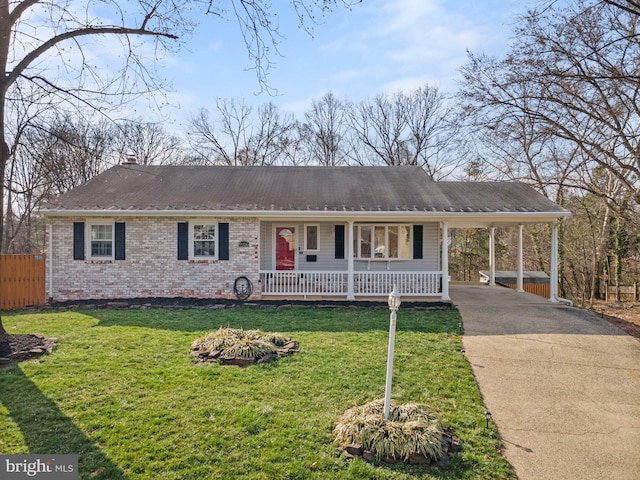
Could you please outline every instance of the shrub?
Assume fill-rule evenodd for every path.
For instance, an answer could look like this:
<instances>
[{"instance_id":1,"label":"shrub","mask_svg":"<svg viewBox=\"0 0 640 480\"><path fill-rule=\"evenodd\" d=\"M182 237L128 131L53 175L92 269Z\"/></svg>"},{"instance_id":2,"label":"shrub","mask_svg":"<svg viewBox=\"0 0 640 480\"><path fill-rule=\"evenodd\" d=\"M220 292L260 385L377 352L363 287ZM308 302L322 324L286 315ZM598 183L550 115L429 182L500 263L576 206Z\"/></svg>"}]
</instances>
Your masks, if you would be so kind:
<instances>
[{"instance_id":1,"label":"shrub","mask_svg":"<svg viewBox=\"0 0 640 480\"><path fill-rule=\"evenodd\" d=\"M378 461L388 457L407 461L410 456L415 453L424 455L436 460L442 455L443 429L440 420L431 412L427 406L418 404L390 405L389 419L385 420L383 415L384 405L384 400L378 399L367 404L350 408L338 419L334 429L335 440L343 447L349 445L359 445L364 449L374 452Z\"/></svg>"},{"instance_id":2,"label":"shrub","mask_svg":"<svg viewBox=\"0 0 640 480\"><path fill-rule=\"evenodd\" d=\"M265 355L277 353L278 347L282 347L289 339L275 333L265 333L259 330L248 330L220 327L217 331L206 334L205 336L197 339L192 343L192 351L197 351L198 355L202 356L214 352L219 352L220 358L258 359L264 357Z\"/></svg>"}]
</instances>

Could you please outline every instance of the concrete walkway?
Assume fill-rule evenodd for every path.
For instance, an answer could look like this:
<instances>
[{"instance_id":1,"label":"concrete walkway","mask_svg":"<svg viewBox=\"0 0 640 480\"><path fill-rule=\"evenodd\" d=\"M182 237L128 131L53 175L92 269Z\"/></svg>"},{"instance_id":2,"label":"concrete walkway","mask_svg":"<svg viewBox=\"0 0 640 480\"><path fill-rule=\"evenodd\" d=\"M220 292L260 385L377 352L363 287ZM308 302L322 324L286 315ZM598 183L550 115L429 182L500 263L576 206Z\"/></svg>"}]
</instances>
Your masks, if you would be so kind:
<instances>
[{"instance_id":1,"label":"concrete walkway","mask_svg":"<svg viewBox=\"0 0 640 480\"><path fill-rule=\"evenodd\" d=\"M486 405L505 445L505 455L521 480L562 479L627 480L640 479L640 342L594 314L578 309L552 303L543 298L505 288L485 285L453 285L450 290L452 301L460 309L464 327L463 342Z\"/></svg>"}]
</instances>

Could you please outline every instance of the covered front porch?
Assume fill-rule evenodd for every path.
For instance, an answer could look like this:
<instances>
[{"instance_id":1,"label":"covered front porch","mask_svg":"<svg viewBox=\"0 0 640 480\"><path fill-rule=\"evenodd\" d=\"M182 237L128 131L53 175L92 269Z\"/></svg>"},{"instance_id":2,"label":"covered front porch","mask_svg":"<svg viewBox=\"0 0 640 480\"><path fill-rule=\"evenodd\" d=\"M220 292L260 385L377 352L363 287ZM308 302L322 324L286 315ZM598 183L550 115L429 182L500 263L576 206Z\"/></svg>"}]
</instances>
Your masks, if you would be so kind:
<instances>
[{"instance_id":1,"label":"covered front porch","mask_svg":"<svg viewBox=\"0 0 640 480\"><path fill-rule=\"evenodd\" d=\"M426 249L436 250L432 256L431 265L437 265L436 269L415 269L419 262L401 261L377 262L375 272L371 267L371 262L363 262L357 250L360 240L357 227L364 224L350 220L344 225L345 243L344 268L328 269L299 268L301 262L294 260L297 253L304 256L306 239L294 240L290 265L294 267L289 269L265 268L259 270L259 279L262 297L271 298L329 299L361 300L385 298L395 288L399 295L417 300L450 300L449 254L448 249L450 224L456 227L486 228L489 232L490 248L488 261L489 285L496 286L495 232L496 226L518 228L517 268L516 273L517 291L524 292L523 285L523 229L525 222L512 220L496 222L497 221L444 221L433 223L431 241L427 242L429 235L425 234L424 243ZM549 301L554 302L569 302L558 297L558 231L557 220L551 224L550 283ZM277 245L276 233L280 228L269 225L267 229L273 229L272 246ZM427 232L428 228L426 223L419 231ZM318 234L322 237L322 227L318 224ZM335 227L331 227L331 234L335 236ZM402 266L413 266L402 270Z\"/></svg>"},{"instance_id":2,"label":"covered front porch","mask_svg":"<svg viewBox=\"0 0 640 480\"><path fill-rule=\"evenodd\" d=\"M440 245L446 242L441 222L422 218L386 214L357 219L343 217L319 220L303 218L265 220L260 223L260 259L259 282L261 296L265 298L369 300L386 298L394 286L399 293L415 300L448 299L448 279L442 265L447 265L446 251L442 254Z\"/></svg>"}]
</instances>

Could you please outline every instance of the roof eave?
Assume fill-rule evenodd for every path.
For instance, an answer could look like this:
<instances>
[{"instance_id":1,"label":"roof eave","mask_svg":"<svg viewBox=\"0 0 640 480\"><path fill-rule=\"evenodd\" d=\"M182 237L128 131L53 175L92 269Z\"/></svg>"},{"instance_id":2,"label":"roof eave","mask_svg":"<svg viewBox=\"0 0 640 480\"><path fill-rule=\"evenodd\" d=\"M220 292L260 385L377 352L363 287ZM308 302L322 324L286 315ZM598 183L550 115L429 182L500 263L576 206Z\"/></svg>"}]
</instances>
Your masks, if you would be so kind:
<instances>
[{"instance_id":1,"label":"roof eave","mask_svg":"<svg viewBox=\"0 0 640 480\"><path fill-rule=\"evenodd\" d=\"M320 211L316 210L205 210L151 210L79 209L44 209L40 212L45 218L54 217L137 217L141 216L152 217L254 217L270 220L285 219L289 220L302 219L353 219L390 220L394 221L418 219L423 220L428 219L451 222L453 226L497 226L501 224L526 223L543 223L554 222L560 219L571 215L569 211L551 212L487 212L409 211L363 211L347 210L343 211L329 210Z\"/></svg>"}]
</instances>

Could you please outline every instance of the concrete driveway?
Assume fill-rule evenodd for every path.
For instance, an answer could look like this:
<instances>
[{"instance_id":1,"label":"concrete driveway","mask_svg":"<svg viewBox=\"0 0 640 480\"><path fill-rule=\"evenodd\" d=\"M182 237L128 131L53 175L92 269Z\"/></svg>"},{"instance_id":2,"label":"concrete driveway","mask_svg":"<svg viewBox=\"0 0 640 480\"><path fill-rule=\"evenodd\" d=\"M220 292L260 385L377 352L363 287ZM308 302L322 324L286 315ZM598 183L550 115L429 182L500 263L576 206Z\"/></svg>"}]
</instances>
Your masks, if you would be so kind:
<instances>
[{"instance_id":1,"label":"concrete driveway","mask_svg":"<svg viewBox=\"0 0 640 480\"><path fill-rule=\"evenodd\" d=\"M552 303L541 297L504 288L485 285L453 285L449 288L452 301L460 309L464 327L464 345L487 408L491 413L505 447L505 455L521 480L570 479L626 480L640 479L640 342L594 314L579 309Z\"/></svg>"}]
</instances>

